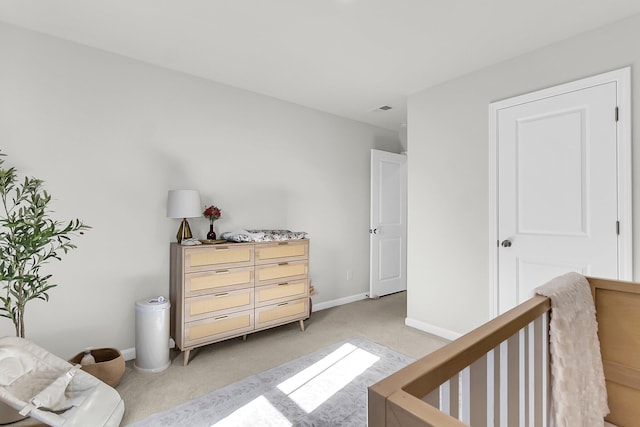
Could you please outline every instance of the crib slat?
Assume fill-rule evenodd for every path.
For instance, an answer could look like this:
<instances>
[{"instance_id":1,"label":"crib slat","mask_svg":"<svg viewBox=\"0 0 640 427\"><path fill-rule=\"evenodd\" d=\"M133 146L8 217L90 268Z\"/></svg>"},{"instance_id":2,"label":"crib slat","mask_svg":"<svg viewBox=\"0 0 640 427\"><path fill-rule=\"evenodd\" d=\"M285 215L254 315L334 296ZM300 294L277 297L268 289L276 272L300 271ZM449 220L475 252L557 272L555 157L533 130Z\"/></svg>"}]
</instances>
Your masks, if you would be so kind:
<instances>
[{"instance_id":1,"label":"crib slat","mask_svg":"<svg viewBox=\"0 0 640 427\"><path fill-rule=\"evenodd\" d=\"M542 405L546 398L545 391L545 368L546 355L545 344L548 338L546 331L543 326L543 318L541 317L530 324L530 364L532 373L531 376L531 395L529 399L530 410L531 412L529 424L532 427L542 427L547 425L544 423L546 412L545 406Z\"/></svg>"},{"instance_id":2,"label":"crib slat","mask_svg":"<svg viewBox=\"0 0 640 427\"><path fill-rule=\"evenodd\" d=\"M528 386L528 394L527 405L529 409L528 412L528 426L532 427L536 426L536 422L539 417L539 409L536 405L536 400L538 393L538 385L539 365L537 364L536 341L541 338L536 333L536 321L529 323L527 330L527 334L528 352L527 350L528 366L527 368L528 372L527 378Z\"/></svg>"},{"instance_id":3,"label":"crib slat","mask_svg":"<svg viewBox=\"0 0 640 427\"><path fill-rule=\"evenodd\" d=\"M548 370L547 366L548 362L548 328L547 315L546 313L528 325L528 370L529 368L527 391L528 389L528 426L533 427L546 427L548 418L547 410L548 406Z\"/></svg>"},{"instance_id":4,"label":"crib slat","mask_svg":"<svg viewBox=\"0 0 640 427\"><path fill-rule=\"evenodd\" d=\"M440 408L440 401L439 388L437 388L422 398L423 401L427 403L436 408Z\"/></svg>"},{"instance_id":5,"label":"crib slat","mask_svg":"<svg viewBox=\"0 0 640 427\"><path fill-rule=\"evenodd\" d=\"M470 404L470 366L461 371L460 376L460 409L459 420L468 425L470 424L470 413L471 409Z\"/></svg>"},{"instance_id":6,"label":"crib slat","mask_svg":"<svg viewBox=\"0 0 640 427\"><path fill-rule=\"evenodd\" d=\"M451 396L450 387L450 380L442 384L439 389L440 391L440 403L439 410L446 414L450 415Z\"/></svg>"},{"instance_id":7,"label":"crib slat","mask_svg":"<svg viewBox=\"0 0 640 427\"><path fill-rule=\"evenodd\" d=\"M488 379L487 364L487 356L486 354L472 364L470 368L470 420L469 424L473 426L483 426L487 418L487 383Z\"/></svg>"},{"instance_id":8,"label":"crib slat","mask_svg":"<svg viewBox=\"0 0 640 427\"><path fill-rule=\"evenodd\" d=\"M548 339L549 335L549 315L548 312L542 315L541 320L541 386L542 390L541 397L541 412L543 416L541 420L541 426L544 427L551 425L550 420L550 402L549 373L549 341Z\"/></svg>"},{"instance_id":9,"label":"crib slat","mask_svg":"<svg viewBox=\"0 0 640 427\"><path fill-rule=\"evenodd\" d=\"M528 369L527 358L528 353L527 346L528 342L527 335L527 328L525 327L519 331L518 336L518 393L519 397L518 412L519 427L527 427L526 424L528 419L527 410L527 367Z\"/></svg>"},{"instance_id":10,"label":"crib slat","mask_svg":"<svg viewBox=\"0 0 640 427\"><path fill-rule=\"evenodd\" d=\"M487 388L486 392L487 396L487 401L486 405L487 409L485 427L494 426L498 425L496 418L496 401L495 397L496 389L495 385L497 381L496 380L495 358L496 348L488 352L486 357L487 361Z\"/></svg>"},{"instance_id":11,"label":"crib slat","mask_svg":"<svg viewBox=\"0 0 640 427\"><path fill-rule=\"evenodd\" d=\"M440 386L440 410L448 415L450 415L455 418L458 418L459 410L459 375L455 375L451 379L447 381Z\"/></svg>"},{"instance_id":12,"label":"crib slat","mask_svg":"<svg viewBox=\"0 0 640 427\"><path fill-rule=\"evenodd\" d=\"M507 404L508 408L507 413L508 426L519 426L519 420L520 397L519 382L519 334L517 333L507 340L507 358L506 362L507 366L507 388L508 392L507 397Z\"/></svg>"},{"instance_id":13,"label":"crib slat","mask_svg":"<svg viewBox=\"0 0 640 427\"><path fill-rule=\"evenodd\" d=\"M455 418L459 418L460 412L459 402L460 386L460 376L457 374L451 378L450 383L450 415Z\"/></svg>"},{"instance_id":14,"label":"crib slat","mask_svg":"<svg viewBox=\"0 0 640 427\"><path fill-rule=\"evenodd\" d=\"M505 341L500 344L500 356L498 361L499 365L499 396L498 400L500 408L499 425L501 427L508 427L508 350L508 341Z\"/></svg>"}]
</instances>

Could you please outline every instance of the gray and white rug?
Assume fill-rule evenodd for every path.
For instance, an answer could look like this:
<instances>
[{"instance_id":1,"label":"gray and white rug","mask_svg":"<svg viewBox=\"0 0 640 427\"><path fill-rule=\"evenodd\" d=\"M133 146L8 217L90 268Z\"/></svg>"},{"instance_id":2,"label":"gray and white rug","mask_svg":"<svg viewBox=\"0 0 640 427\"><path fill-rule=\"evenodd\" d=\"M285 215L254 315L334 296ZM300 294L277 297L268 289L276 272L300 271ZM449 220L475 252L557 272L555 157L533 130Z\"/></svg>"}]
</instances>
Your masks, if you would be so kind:
<instances>
[{"instance_id":1,"label":"gray and white rug","mask_svg":"<svg viewBox=\"0 0 640 427\"><path fill-rule=\"evenodd\" d=\"M358 337L354 337L330 346L209 393L164 412L156 414L131 425L135 427L166 426L215 427L246 426L352 426L362 427L367 425L367 387L410 363L413 359L382 346Z\"/></svg>"}]
</instances>

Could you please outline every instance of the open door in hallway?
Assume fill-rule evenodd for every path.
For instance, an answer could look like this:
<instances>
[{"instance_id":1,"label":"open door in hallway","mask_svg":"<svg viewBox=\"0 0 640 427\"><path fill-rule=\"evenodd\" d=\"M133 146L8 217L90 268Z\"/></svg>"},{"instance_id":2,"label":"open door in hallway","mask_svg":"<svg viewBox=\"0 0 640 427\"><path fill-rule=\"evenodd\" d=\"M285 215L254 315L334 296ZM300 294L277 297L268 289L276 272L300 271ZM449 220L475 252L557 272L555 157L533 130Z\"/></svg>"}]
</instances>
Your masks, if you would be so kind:
<instances>
[{"instance_id":1,"label":"open door in hallway","mask_svg":"<svg viewBox=\"0 0 640 427\"><path fill-rule=\"evenodd\" d=\"M406 162L406 156L377 150L371 150L371 203L370 238L370 290L369 297L374 298L400 291L406 290L406 183L407 179Z\"/></svg>"}]
</instances>

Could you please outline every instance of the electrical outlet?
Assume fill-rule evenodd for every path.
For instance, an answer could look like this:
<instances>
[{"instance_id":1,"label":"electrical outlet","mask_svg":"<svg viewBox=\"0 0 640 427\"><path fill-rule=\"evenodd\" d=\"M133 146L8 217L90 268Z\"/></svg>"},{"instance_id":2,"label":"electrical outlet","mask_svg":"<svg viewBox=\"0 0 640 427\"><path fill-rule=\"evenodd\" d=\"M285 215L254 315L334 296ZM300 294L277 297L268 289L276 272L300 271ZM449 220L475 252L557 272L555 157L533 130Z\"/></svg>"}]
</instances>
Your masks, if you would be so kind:
<instances>
[{"instance_id":1,"label":"electrical outlet","mask_svg":"<svg viewBox=\"0 0 640 427\"><path fill-rule=\"evenodd\" d=\"M353 278L353 274L351 270L347 270L346 277L347 281L351 280Z\"/></svg>"}]
</instances>

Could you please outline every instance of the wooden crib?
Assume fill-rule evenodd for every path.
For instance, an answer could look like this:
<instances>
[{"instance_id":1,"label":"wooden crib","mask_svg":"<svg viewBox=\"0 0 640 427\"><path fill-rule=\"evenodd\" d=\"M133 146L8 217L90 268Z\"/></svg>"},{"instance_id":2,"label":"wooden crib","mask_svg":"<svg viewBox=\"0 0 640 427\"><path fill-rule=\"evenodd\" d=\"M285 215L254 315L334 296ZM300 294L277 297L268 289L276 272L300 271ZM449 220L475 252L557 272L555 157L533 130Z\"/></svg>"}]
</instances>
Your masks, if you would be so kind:
<instances>
[{"instance_id":1,"label":"wooden crib","mask_svg":"<svg viewBox=\"0 0 640 427\"><path fill-rule=\"evenodd\" d=\"M487 426L515 426L542 427L550 425L550 405L548 343L548 320L550 301L546 297L536 296L370 387L368 391L368 425L372 427L387 426L432 426L436 427ZM627 282L588 278L594 299L610 412L606 420L619 427L640 426L640 284Z\"/></svg>"}]
</instances>

